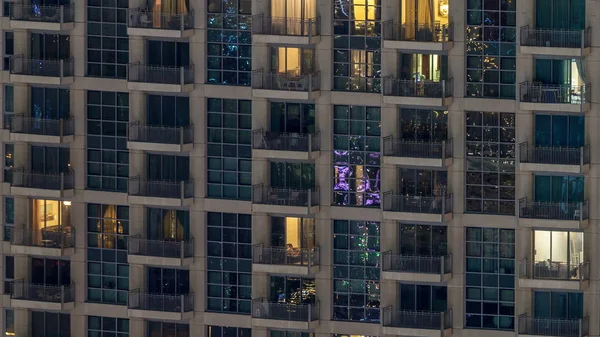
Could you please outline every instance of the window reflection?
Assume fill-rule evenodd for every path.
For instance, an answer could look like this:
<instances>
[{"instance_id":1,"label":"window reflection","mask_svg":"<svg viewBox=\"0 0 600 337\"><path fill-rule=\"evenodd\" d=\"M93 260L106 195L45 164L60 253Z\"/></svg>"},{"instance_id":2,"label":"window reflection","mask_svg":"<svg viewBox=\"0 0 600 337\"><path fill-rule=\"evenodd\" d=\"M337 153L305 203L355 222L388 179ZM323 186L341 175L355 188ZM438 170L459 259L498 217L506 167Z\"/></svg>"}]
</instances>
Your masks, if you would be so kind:
<instances>
[{"instance_id":1,"label":"window reflection","mask_svg":"<svg viewBox=\"0 0 600 337\"><path fill-rule=\"evenodd\" d=\"M444 110L431 110L409 109L400 109L400 139L411 141L409 140L428 142L440 142L448 139L448 111Z\"/></svg>"}]
</instances>

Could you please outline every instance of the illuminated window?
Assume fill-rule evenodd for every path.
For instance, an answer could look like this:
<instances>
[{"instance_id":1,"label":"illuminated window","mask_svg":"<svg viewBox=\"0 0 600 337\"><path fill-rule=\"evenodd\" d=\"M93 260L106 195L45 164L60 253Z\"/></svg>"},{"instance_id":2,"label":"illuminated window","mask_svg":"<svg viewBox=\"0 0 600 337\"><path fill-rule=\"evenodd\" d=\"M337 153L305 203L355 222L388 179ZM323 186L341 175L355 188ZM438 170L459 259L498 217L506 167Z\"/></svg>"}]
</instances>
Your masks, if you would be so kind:
<instances>
[{"instance_id":1,"label":"illuminated window","mask_svg":"<svg viewBox=\"0 0 600 337\"><path fill-rule=\"evenodd\" d=\"M315 71L315 49L283 47L273 47L271 50L271 71L275 73L283 73L291 75L304 75L313 74Z\"/></svg>"}]
</instances>

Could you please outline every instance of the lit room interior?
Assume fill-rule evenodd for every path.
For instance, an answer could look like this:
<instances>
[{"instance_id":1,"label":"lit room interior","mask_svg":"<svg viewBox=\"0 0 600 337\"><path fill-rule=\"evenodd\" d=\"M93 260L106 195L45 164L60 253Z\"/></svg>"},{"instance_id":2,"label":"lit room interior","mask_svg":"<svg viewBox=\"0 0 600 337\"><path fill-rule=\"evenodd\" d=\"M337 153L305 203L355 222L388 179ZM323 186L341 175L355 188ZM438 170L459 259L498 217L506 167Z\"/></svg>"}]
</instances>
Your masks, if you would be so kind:
<instances>
[{"instance_id":1,"label":"lit room interior","mask_svg":"<svg viewBox=\"0 0 600 337\"><path fill-rule=\"evenodd\" d=\"M433 34L432 30L441 31L441 27L449 24L449 0L403 0L401 3L401 13L402 23L407 38L415 37L415 34Z\"/></svg>"},{"instance_id":2,"label":"lit room interior","mask_svg":"<svg viewBox=\"0 0 600 337\"><path fill-rule=\"evenodd\" d=\"M576 278L580 276L579 265L584 262L584 251L583 246L584 232L578 232L554 231L540 230L534 230L534 254L535 268L534 275L543 277L558 278Z\"/></svg>"},{"instance_id":3,"label":"lit room interior","mask_svg":"<svg viewBox=\"0 0 600 337\"><path fill-rule=\"evenodd\" d=\"M33 232L32 240L34 245L53 246L57 244L62 236L54 234L58 232L65 232L69 233L71 229L70 225L71 209L71 201L46 200L42 199L32 199L32 219L31 224Z\"/></svg>"},{"instance_id":4,"label":"lit room interior","mask_svg":"<svg viewBox=\"0 0 600 337\"><path fill-rule=\"evenodd\" d=\"M446 79L447 63L447 56L435 54L400 54L400 79L409 79L417 81L431 81L438 82Z\"/></svg>"}]
</instances>

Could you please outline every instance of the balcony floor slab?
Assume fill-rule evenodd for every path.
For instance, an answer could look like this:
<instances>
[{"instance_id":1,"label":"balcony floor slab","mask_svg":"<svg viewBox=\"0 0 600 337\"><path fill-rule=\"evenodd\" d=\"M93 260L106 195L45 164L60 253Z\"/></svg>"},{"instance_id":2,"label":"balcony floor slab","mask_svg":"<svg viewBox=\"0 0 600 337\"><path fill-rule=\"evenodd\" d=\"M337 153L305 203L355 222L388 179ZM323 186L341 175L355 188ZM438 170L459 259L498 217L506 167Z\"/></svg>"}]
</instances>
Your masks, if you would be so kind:
<instances>
[{"instance_id":1,"label":"balcony floor slab","mask_svg":"<svg viewBox=\"0 0 600 337\"><path fill-rule=\"evenodd\" d=\"M253 34L252 38L254 43L259 43L281 45L293 45L297 46L310 45L318 44L322 38L319 36L311 36L313 37L305 36L279 35L263 34Z\"/></svg>"},{"instance_id":2,"label":"balcony floor slab","mask_svg":"<svg viewBox=\"0 0 600 337\"><path fill-rule=\"evenodd\" d=\"M19 308L37 310L60 311L72 310L74 307L74 302L62 303L52 302L36 301L17 299L12 298L11 301L11 306L14 308Z\"/></svg>"},{"instance_id":3,"label":"balcony floor slab","mask_svg":"<svg viewBox=\"0 0 600 337\"><path fill-rule=\"evenodd\" d=\"M130 253L128 256L128 264L149 265L153 266L176 267L186 267L192 265L195 258L191 257L181 259L181 258L158 257L154 256L134 255Z\"/></svg>"},{"instance_id":4,"label":"balcony floor slab","mask_svg":"<svg viewBox=\"0 0 600 337\"><path fill-rule=\"evenodd\" d=\"M16 196L34 197L51 199L66 198L72 198L74 194L74 189L64 190L56 190L36 188L20 187L15 186L11 186L11 195Z\"/></svg>"},{"instance_id":5,"label":"balcony floor slab","mask_svg":"<svg viewBox=\"0 0 600 337\"><path fill-rule=\"evenodd\" d=\"M280 150L258 149L253 149L253 157L260 158L273 159L294 160L307 161L311 161L317 159L320 155L320 151L286 151Z\"/></svg>"},{"instance_id":6,"label":"balcony floor slab","mask_svg":"<svg viewBox=\"0 0 600 337\"><path fill-rule=\"evenodd\" d=\"M129 308L128 311L128 316L134 318L138 318L154 320L160 320L183 321L188 321L193 317L194 313L193 311L181 313L182 312L169 312L148 310Z\"/></svg>"},{"instance_id":7,"label":"balcony floor slab","mask_svg":"<svg viewBox=\"0 0 600 337\"><path fill-rule=\"evenodd\" d=\"M577 113L585 112L589 111L591 107L590 103L573 104L563 103L547 103L525 102L519 102L519 110L536 111L566 112Z\"/></svg>"},{"instance_id":8,"label":"balcony floor slab","mask_svg":"<svg viewBox=\"0 0 600 337\"><path fill-rule=\"evenodd\" d=\"M12 73L14 74L10 74L10 81L14 83L36 84L49 85L64 85L71 84L75 81L73 76L64 77L56 76L41 76L21 74L16 74Z\"/></svg>"},{"instance_id":9,"label":"balcony floor slab","mask_svg":"<svg viewBox=\"0 0 600 337\"><path fill-rule=\"evenodd\" d=\"M591 47L583 48L560 48L556 47L524 46L520 45L520 50L521 54L526 54L542 56L546 56L565 57L570 58L585 57L589 55L591 51Z\"/></svg>"},{"instance_id":10,"label":"balcony floor slab","mask_svg":"<svg viewBox=\"0 0 600 337\"><path fill-rule=\"evenodd\" d=\"M68 144L73 142L74 135L66 136L55 136L43 135L24 133L20 133L10 132L10 141L21 142L41 143L54 144Z\"/></svg>"},{"instance_id":11,"label":"balcony floor slab","mask_svg":"<svg viewBox=\"0 0 600 337\"><path fill-rule=\"evenodd\" d=\"M540 279L523 278L519 278L519 287L523 288L540 289L556 289L576 291L583 291L587 289L589 285L589 281L585 280L584 281L574 280L562 280Z\"/></svg>"},{"instance_id":12,"label":"balcony floor slab","mask_svg":"<svg viewBox=\"0 0 600 337\"><path fill-rule=\"evenodd\" d=\"M312 215L318 213L320 209L320 206L292 206L280 205L264 204L260 204L252 203L252 211L254 212L275 214L296 215L304 216L308 215Z\"/></svg>"},{"instance_id":13,"label":"balcony floor slab","mask_svg":"<svg viewBox=\"0 0 600 337\"><path fill-rule=\"evenodd\" d=\"M443 159L439 158L429 158L409 157L383 156L383 163L386 164L400 166L409 166L432 167L441 168L445 167L449 167L453 162L453 158L449 158Z\"/></svg>"},{"instance_id":14,"label":"balcony floor slab","mask_svg":"<svg viewBox=\"0 0 600 337\"><path fill-rule=\"evenodd\" d=\"M280 330L305 330L303 331L312 330L318 326L319 326L319 320L313 321L312 322L294 321L280 320L272 319L252 318L252 325L254 326Z\"/></svg>"},{"instance_id":15,"label":"balcony floor slab","mask_svg":"<svg viewBox=\"0 0 600 337\"><path fill-rule=\"evenodd\" d=\"M570 220L543 219L524 218L519 217L519 227L532 228L538 228L570 230L582 230L587 228L589 224L589 220L580 220L576 219Z\"/></svg>"},{"instance_id":16,"label":"balcony floor slab","mask_svg":"<svg viewBox=\"0 0 600 337\"><path fill-rule=\"evenodd\" d=\"M446 223L452 220L453 216L452 212L444 214L417 213L408 212L389 211L383 211L383 219L385 220L406 221L411 222L409 221L432 223Z\"/></svg>"},{"instance_id":17,"label":"balcony floor slab","mask_svg":"<svg viewBox=\"0 0 600 337\"><path fill-rule=\"evenodd\" d=\"M453 48L453 42L449 41L444 43L440 42L433 42L411 41L383 40L383 48L390 49L419 51L436 52L446 52Z\"/></svg>"},{"instance_id":18,"label":"balcony floor slab","mask_svg":"<svg viewBox=\"0 0 600 337\"><path fill-rule=\"evenodd\" d=\"M44 30L42 31L57 31L55 32L73 30L74 26L74 22L66 23L45 22L35 21L14 20L10 20L10 28L13 29Z\"/></svg>"},{"instance_id":19,"label":"balcony floor slab","mask_svg":"<svg viewBox=\"0 0 600 337\"><path fill-rule=\"evenodd\" d=\"M453 97L440 98L418 97L405 96L401 96L383 95L383 103L390 104L406 106L436 107L447 107L451 105L453 101Z\"/></svg>"},{"instance_id":20,"label":"balcony floor slab","mask_svg":"<svg viewBox=\"0 0 600 337\"><path fill-rule=\"evenodd\" d=\"M178 84L162 84L158 83L138 82L133 82L129 81L127 84L128 89L136 91L157 92L181 93L185 92L189 92L193 91L194 87L194 83L182 85Z\"/></svg>"},{"instance_id":21,"label":"balcony floor slab","mask_svg":"<svg viewBox=\"0 0 600 337\"><path fill-rule=\"evenodd\" d=\"M55 257L65 257L74 255L75 249L71 247L62 249L60 248L56 248L36 246L30 246L11 244L10 248L11 254L20 255L42 256Z\"/></svg>"},{"instance_id":22,"label":"balcony floor slab","mask_svg":"<svg viewBox=\"0 0 600 337\"><path fill-rule=\"evenodd\" d=\"M321 92L320 90L306 91L284 90L262 89L252 89L252 97L271 99L288 100L304 100L302 101L310 100L314 100L320 97Z\"/></svg>"},{"instance_id":23,"label":"balcony floor slab","mask_svg":"<svg viewBox=\"0 0 600 337\"><path fill-rule=\"evenodd\" d=\"M141 205L163 206L166 207L180 207L189 206L194 203L194 198L182 198L184 199L176 198L154 197L148 196L128 195L128 202L132 204Z\"/></svg>"},{"instance_id":24,"label":"balcony floor slab","mask_svg":"<svg viewBox=\"0 0 600 337\"><path fill-rule=\"evenodd\" d=\"M131 141L127 141L127 148L131 150L145 151L166 152L180 153L192 151L193 147L193 143L185 144L171 144L157 143L147 142Z\"/></svg>"},{"instance_id":25,"label":"balcony floor slab","mask_svg":"<svg viewBox=\"0 0 600 337\"><path fill-rule=\"evenodd\" d=\"M129 27L127 29L127 34L131 36L135 36L157 38L170 38L175 39L188 38L194 35L194 29L179 30L163 29L136 28Z\"/></svg>"},{"instance_id":26,"label":"balcony floor slab","mask_svg":"<svg viewBox=\"0 0 600 337\"><path fill-rule=\"evenodd\" d=\"M590 166L589 164L583 165L565 165L553 164L533 163L529 163L519 162L519 169L523 171L540 172L553 172L571 174L584 174L589 172Z\"/></svg>"},{"instance_id":27,"label":"balcony floor slab","mask_svg":"<svg viewBox=\"0 0 600 337\"><path fill-rule=\"evenodd\" d=\"M408 272L386 271L382 271L382 279L386 280L395 281L404 281L424 283L441 283L449 281L452 277L452 273L440 274L414 273Z\"/></svg>"}]
</instances>

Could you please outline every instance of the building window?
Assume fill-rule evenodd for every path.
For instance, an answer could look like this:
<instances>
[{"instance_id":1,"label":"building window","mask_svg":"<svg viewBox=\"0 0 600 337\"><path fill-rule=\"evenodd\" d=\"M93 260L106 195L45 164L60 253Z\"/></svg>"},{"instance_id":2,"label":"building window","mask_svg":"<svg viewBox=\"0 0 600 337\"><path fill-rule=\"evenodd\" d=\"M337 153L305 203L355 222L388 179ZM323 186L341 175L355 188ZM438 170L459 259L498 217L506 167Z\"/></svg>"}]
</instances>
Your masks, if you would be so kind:
<instances>
[{"instance_id":1,"label":"building window","mask_svg":"<svg viewBox=\"0 0 600 337\"><path fill-rule=\"evenodd\" d=\"M39 285L58 286L67 286L71 284L71 276L70 261L64 260L45 258L31 258L31 283Z\"/></svg>"},{"instance_id":2,"label":"building window","mask_svg":"<svg viewBox=\"0 0 600 337\"><path fill-rule=\"evenodd\" d=\"M14 0L3 0L3 16L6 17L10 17L11 13L11 4L15 3L14 2Z\"/></svg>"},{"instance_id":3,"label":"building window","mask_svg":"<svg viewBox=\"0 0 600 337\"><path fill-rule=\"evenodd\" d=\"M4 335L7 336L15 336L15 323L14 310L12 309L5 309L4 312Z\"/></svg>"},{"instance_id":4,"label":"building window","mask_svg":"<svg viewBox=\"0 0 600 337\"><path fill-rule=\"evenodd\" d=\"M562 320L583 319L584 303L584 294L580 292L552 291L533 291L533 315L537 318L550 318L558 321ZM541 331L545 331L543 327Z\"/></svg>"},{"instance_id":5,"label":"building window","mask_svg":"<svg viewBox=\"0 0 600 337\"><path fill-rule=\"evenodd\" d=\"M189 274L189 270L181 269L160 268L154 267L147 267L147 292L153 294L174 295L184 295L190 293Z\"/></svg>"},{"instance_id":6,"label":"building window","mask_svg":"<svg viewBox=\"0 0 600 337\"><path fill-rule=\"evenodd\" d=\"M3 128L7 129L10 127L10 123L11 119L14 114L14 85L4 85L4 107L3 114L4 112L3 124Z\"/></svg>"},{"instance_id":7,"label":"building window","mask_svg":"<svg viewBox=\"0 0 600 337\"><path fill-rule=\"evenodd\" d=\"M15 220L15 203L14 198L10 197L4 197L4 237L4 241L12 241L12 232L14 228Z\"/></svg>"},{"instance_id":8,"label":"building window","mask_svg":"<svg viewBox=\"0 0 600 337\"><path fill-rule=\"evenodd\" d=\"M448 175L447 171L422 169L415 169L399 168L399 187L400 195L412 196L439 197L446 194L448 182Z\"/></svg>"},{"instance_id":9,"label":"building window","mask_svg":"<svg viewBox=\"0 0 600 337\"><path fill-rule=\"evenodd\" d=\"M275 132L301 133L303 134L316 132L315 121L315 105L313 104L294 103L284 102L271 102L270 115L270 131Z\"/></svg>"},{"instance_id":10,"label":"building window","mask_svg":"<svg viewBox=\"0 0 600 337\"><path fill-rule=\"evenodd\" d=\"M34 146L31 146L30 150L31 152L31 171L39 173L50 174L66 173L69 172L71 167L70 162L70 148L66 147L35 146Z\"/></svg>"},{"instance_id":11,"label":"building window","mask_svg":"<svg viewBox=\"0 0 600 337\"><path fill-rule=\"evenodd\" d=\"M465 96L515 99L516 67L516 15L517 1L492 0L488 1L467 1L466 44L466 91Z\"/></svg>"},{"instance_id":12,"label":"building window","mask_svg":"<svg viewBox=\"0 0 600 337\"><path fill-rule=\"evenodd\" d=\"M333 291L333 320L369 322L380 322L380 222L367 222L343 220L334 220L333 276L334 280Z\"/></svg>"},{"instance_id":13,"label":"building window","mask_svg":"<svg viewBox=\"0 0 600 337\"><path fill-rule=\"evenodd\" d=\"M287 276L270 276L270 291L269 302L274 303L285 303L295 305L311 304L316 302L316 295L315 278L306 278Z\"/></svg>"},{"instance_id":14,"label":"building window","mask_svg":"<svg viewBox=\"0 0 600 337\"><path fill-rule=\"evenodd\" d=\"M251 128L252 128L251 101L247 100L239 100L208 98L207 145L207 155L208 159L207 172L207 196L211 198L246 200L251 200L252 171Z\"/></svg>"},{"instance_id":15,"label":"building window","mask_svg":"<svg viewBox=\"0 0 600 337\"><path fill-rule=\"evenodd\" d=\"M237 85L249 86L251 82L251 73L252 69L251 60L252 39L251 30L251 0L234 0L230 1L208 0L207 17L207 83L212 84Z\"/></svg>"},{"instance_id":16,"label":"building window","mask_svg":"<svg viewBox=\"0 0 600 337\"><path fill-rule=\"evenodd\" d=\"M562 115L540 114L535 114L535 147L583 147L585 144L585 116L572 116Z\"/></svg>"},{"instance_id":17,"label":"building window","mask_svg":"<svg viewBox=\"0 0 600 337\"><path fill-rule=\"evenodd\" d=\"M176 323L155 321L147 321L147 330L146 335L150 337L190 337L189 325L187 324Z\"/></svg>"},{"instance_id":18,"label":"building window","mask_svg":"<svg viewBox=\"0 0 600 337\"><path fill-rule=\"evenodd\" d=\"M11 182L12 180L12 170L14 167L14 144L9 143L5 143L4 146L4 154L5 158L4 163L4 182Z\"/></svg>"},{"instance_id":19,"label":"building window","mask_svg":"<svg viewBox=\"0 0 600 337\"><path fill-rule=\"evenodd\" d=\"M129 153L127 149L127 127L129 119L129 93L88 91L87 96L87 176L87 189L121 192L127 192L128 188L129 168Z\"/></svg>"},{"instance_id":20,"label":"building window","mask_svg":"<svg viewBox=\"0 0 600 337\"><path fill-rule=\"evenodd\" d=\"M190 44L186 42L162 41L148 40L146 43L146 58L148 66L157 67L190 67Z\"/></svg>"},{"instance_id":21,"label":"building window","mask_svg":"<svg viewBox=\"0 0 600 337\"><path fill-rule=\"evenodd\" d=\"M11 256L5 255L4 260L4 294L10 294L11 292L11 287L13 280L14 282L15 274L15 263L14 256Z\"/></svg>"},{"instance_id":22,"label":"building window","mask_svg":"<svg viewBox=\"0 0 600 337\"><path fill-rule=\"evenodd\" d=\"M446 110L409 109L400 109L400 118L399 133L400 139L407 141L434 142L441 142L447 140L448 136L448 111Z\"/></svg>"},{"instance_id":23,"label":"building window","mask_svg":"<svg viewBox=\"0 0 600 337\"><path fill-rule=\"evenodd\" d=\"M447 312L447 286L436 286L416 284L399 284L399 303L400 310L427 312Z\"/></svg>"},{"instance_id":24,"label":"building window","mask_svg":"<svg viewBox=\"0 0 600 337\"><path fill-rule=\"evenodd\" d=\"M447 234L447 226L424 225L400 224L400 248L400 255L415 256L446 256L448 251Z\"/></svg>"},{"instance_id":25,"label":"building window","mask_svg":"<svg viewBox=\"0 0 600 337\"><path fill-rule=\"evenodd\" d=\"M127 66L129 62L129 41L127 33L127 23L129 4L129 0L95 0L87 2L87 76L125 79L127 72Z\"/></svg>"},{"instance_id":26,"label":"building window","mask_svg":"<svg viewBox=\"0 0 600 337\"><path fill-rule=\"evenodd\" d=\"M150 181L158 181L173 182L188 181L190 178L190 157L186 156L178 156L158 154L149 154L147 156L147 179Z\"/></svg>"},{"instance_id":27,"label":"building window","mask_svg":"<svg viewBox=\"0 0 600 337\"><path fill-rule=\"evenodd\" d=\"M479 112L467 111L466 116L466 193L465 212L470 213L504 214L509 215L515 215L515 113Z\"/></svg>"},{"instance_id":28,"label":"building window","mask_svg":"<svg viewBox=\"0 0 600 337\"><path fill-rule=\"evenodd\" d=\"M562 278L567 278L579 279L582 275L580 268L582 263L585 263L584 254L584 232L578 232L556 231L542 230L534 230L533 250L535 271L541 275L556 275Z\"/></svg>"},{"instance_id":29,"label":"building window","mask_svg":"<svg viewBox=\"0 0 600 337\"><path fill-rule=\"evenodd\" d=\"M208 212L207 218L207 311L240 313L249 314L251 310L252 263L251 256L252 226L250 214L218 213Z\"/></svg>"},{"instance_id":30,"label":"building window","mask_svg":"<svg viewBox=\"0 0 600 337\"><path fill-rule=\"evenodd\" d=\"M148 125L172 127L181 127L190 125L190 112L189 97L160 95L148 95L146 120Z\"/></svg>"},{"instance_id":31,"label":"building window","mask_svg":"<svg viewBox=\"0 0 600 337\"><path fill-rule=\"evenodd\" d=\"M177 242L190 240L190 216L188 210L163 209L157 208L147 208L147 237L152 240L169 241L177 241Z\"/></svg>"},{"instance_id":32,"label":"building window","mask_svg":"<svg viewBox=\"0 0 600 337\"><path fill-rule=\"evenodd\" d=\"M287 189L297 189L306 190L315 188L315 164L293 162L270 162L270 173L271 187Z\"/></svg>"},{"instance_id":33,"label":"building window","mask_svg":"<svg viewBox=\"0 0 600 337\"><path fill-rule=\"evenodd\" d=\"M208 332L208 337L251 337L251 329L247 328L228 327L220 326L211 326L207 326ZM301 337L305 337L303 334Z\"/></svg>"},{"instance_id":34,"label":"building window","mask_svg":"<svg viewBox=\"0 0 600 337\"><path fill-rule=\"evenodd\" d=\"M466 254L465 327L479 329L514 330L515 300L515 231L511 229L501 229L466 227Z\"/></svg>"},{"instance_id":35,"label":"building window","mask_svg":"<svg viewBox=\"0 0 600 337\"><path fill-rule=\"evenodd\" d=\"M561 210L566 217L570 211L566 205L569 204L580 203L584 201L585 178L584 176L536 175L534 177L534 200L538 202L551 203L561 203L562 205Z\"/></svg>"},{"instance_id":36,"label":"building window","mask_svg":"<svg viewBox=\"0 0 600 337\"><path fill-rule=\"evenodd\" d=\"M10 70L10 60L11 58L14 54L14 32L10 31L5 31L4 34L4 57L3 70L8 71L6 70ZM4 7L6 10L6 2L4 3L5 7Z\"/></svg>"},{"instance_id":37,"label":"building window","mask_svg":"<svg viewBox=\"0 0 600 337\"><path fill-rule=\"evenodd\" d=\"M314 333L304 332L295 331L291 331L273 330L269 329L270 335L270 337L314 337Z\"/></svg>"},{"instance_id":38,"label":"building window","mask_svg":"<svg viewBox=\"0 0 600 337\"><path fill-rule=\"evenodd\" d=\"M71 326L70 314L66 313L31 311L30 329L31 337L42 337L53 336L70 337Z\"/></svg>"},{"instance_id":39,"label":"building window","mask_svg":"<svg viewBox=\"0 0 600 337\"><path fill-rule=\"evenodd\" d=\"M127 260L127 239L129 232L129 208L125 206L94 204L87 204L87 220L87 271L88 275L87 286L87 301L126 305L128 300L129 280L129 266Z\"/></svg>"},{"instance_id":40,"label":"building window","mask_svg":"<svg viewBox=\"0 0 600 337\"><path fill-rule=\"evenodd\" d=\"M381 153L380 147L381 125L381 115L380 108L374 107L334 105L333 166L334 181L333 190L333 204L337 206L355 206L380 207L380 165Z\"/></svg>"},{"instance_id":41,"label":"building window","mask_svg":"<svg viewBox=\"0 0 600 337\"><path fill-rule=\"evenodd\" d=\"M346 91L381 92L381 36L380 13L381 7L380 0L369 0L359 1L341 0L333 1L334 9L334 27L333 45L334 49L333 72L333 89Z\"/></svg>"},{"instance_id":42,"label":"building window","mask_svg":"<svg viewBox=\"0 0 600 337\"><path fill-rule=\"evenodd\" d=\"M87 324L88 333L87 331L87 337L100 337L104 336L121 337L129 337L129 319L107 317L93 316L88 316L87 319L88 323Z\"/></svg>"},{"instance_id":43,"label":"building window","mask_svg":"<svg viewBox=\"0 0 600 337\"><path fill-rule=\"evenodd\" d=\"M56 120L69 118L70 114L70 90L68 89L51 88L41 87L31 87L31 105L30 117L34 118L38 120L45 119L51 119Z\"/></svg>"}]
</instances>

